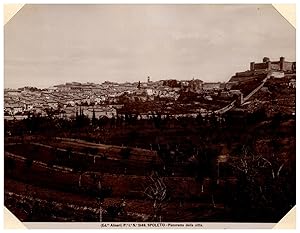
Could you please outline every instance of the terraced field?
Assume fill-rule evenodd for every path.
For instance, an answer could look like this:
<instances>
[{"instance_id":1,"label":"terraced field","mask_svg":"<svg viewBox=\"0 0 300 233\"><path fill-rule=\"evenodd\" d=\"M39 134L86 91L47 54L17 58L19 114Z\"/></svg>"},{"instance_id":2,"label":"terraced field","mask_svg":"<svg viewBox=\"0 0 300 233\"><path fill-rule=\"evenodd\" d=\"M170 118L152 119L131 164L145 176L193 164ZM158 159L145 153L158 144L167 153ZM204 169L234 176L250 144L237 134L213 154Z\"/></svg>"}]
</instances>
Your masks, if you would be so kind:
<instances>
[{"instance_id":1,"label":"terraced field","mask_svg":"<svg viewBox=\"0 0 300 233\"><path fill-rule=\"evenodd\" d=\"M225 215L225 210L222 196L224 192L224 181L220 179L218 188L212 193L211 186L212 179L207 178L200 184L194 177L184 176L162 176L161 179L166 187L166 197L161 203L159 219L153 206L154 202L145 191L152 185L151 172L154 168L162 169L160 160L155 151L134 148L130 148L130 156L125 158L120 154L124 148L116 146L102 145L71 139L57 139L46 143L32 142L28 144L18 143L5 144L5 205L23 221L165 221L199 221Z\"/></svg>"}]
</instances>

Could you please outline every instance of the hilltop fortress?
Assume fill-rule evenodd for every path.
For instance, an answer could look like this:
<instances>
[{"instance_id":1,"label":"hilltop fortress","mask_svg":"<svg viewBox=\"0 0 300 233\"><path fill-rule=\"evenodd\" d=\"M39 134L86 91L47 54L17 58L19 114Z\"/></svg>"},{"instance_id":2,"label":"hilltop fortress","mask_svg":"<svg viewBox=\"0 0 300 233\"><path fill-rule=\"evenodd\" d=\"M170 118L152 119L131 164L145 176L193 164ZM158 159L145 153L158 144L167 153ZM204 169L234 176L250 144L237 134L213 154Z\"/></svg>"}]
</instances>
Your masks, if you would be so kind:
<instances>
[{"instance_id":1,"label":"hilltop fortress","mask_svg":"<svg viewBox=\"0 0 300 233\"><path fill-rule=\"evenodd\" d=\"M249 70L242 72L238 72L229 80L228 85L232 86L231 85L250 80L261 75L264 75L271 71L273 71L273 75L274 75L279 78L284 76L284 74L295 73L296 71L296 62L291 62L285 61L285 57L280 57L280 61L272 61L267 57L263 57L263 62L259 63L251 62L250 65L250 70Z\"/></svg>"}]
</instances>

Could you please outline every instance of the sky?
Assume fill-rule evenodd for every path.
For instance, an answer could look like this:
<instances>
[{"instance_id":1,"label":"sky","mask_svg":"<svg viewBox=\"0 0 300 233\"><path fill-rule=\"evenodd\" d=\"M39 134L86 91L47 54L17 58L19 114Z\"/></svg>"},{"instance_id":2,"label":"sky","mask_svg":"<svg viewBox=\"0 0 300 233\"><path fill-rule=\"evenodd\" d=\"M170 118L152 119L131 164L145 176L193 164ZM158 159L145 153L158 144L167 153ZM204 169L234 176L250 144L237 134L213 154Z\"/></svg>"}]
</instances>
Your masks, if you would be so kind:
<instances>
[{"instance_id":1,"label":"sky","mask_svg":"<svg viewBox=\"0 0 300 233\"><path fill-rule=\"evenodd\" d=\"M165 79L177 79L181 80L200 79L206 82L221 82L228 81L235 72L248 70L250 61L261 62L263 57L267 56L272 60L279 60L279 56L283 56L289 61L296 61L296 30L270 5L69 5L55 5L38 4L34 5L25 5L4 27L4 88L14 88L29 86L43 88L72 81L101 83L105 81L121 82L146 81L148 76L154 81Z\"/></svg>"}]
</instances>

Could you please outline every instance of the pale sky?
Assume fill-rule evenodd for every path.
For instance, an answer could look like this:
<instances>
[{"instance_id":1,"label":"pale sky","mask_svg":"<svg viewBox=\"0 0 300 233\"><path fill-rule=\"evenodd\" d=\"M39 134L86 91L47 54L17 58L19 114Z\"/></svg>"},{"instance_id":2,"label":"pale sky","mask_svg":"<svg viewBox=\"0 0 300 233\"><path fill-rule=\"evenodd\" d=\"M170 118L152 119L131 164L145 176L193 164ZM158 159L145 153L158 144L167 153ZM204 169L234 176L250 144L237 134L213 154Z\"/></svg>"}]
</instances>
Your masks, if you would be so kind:
<instances>
[{"instance_id":1,"label":"pale sky","mask_svg":"<svg viewBox=\"0 0 300 233\"><path fill-rule=\"evenodd\" d=\"M235 72L247 70L251 61L261 62L264 55L278 61L280 56L284 56L288 61L296 61L296 30L270 5L26 5L5 25L4 32L4 82L4 88L14 88L26 86L45 87L72 81L101 83L106 80L115 82L138 81L146 81L148 75L153 81L165 79L200 79L206 82L227 81Z\"/></svg>"}]
</instances>

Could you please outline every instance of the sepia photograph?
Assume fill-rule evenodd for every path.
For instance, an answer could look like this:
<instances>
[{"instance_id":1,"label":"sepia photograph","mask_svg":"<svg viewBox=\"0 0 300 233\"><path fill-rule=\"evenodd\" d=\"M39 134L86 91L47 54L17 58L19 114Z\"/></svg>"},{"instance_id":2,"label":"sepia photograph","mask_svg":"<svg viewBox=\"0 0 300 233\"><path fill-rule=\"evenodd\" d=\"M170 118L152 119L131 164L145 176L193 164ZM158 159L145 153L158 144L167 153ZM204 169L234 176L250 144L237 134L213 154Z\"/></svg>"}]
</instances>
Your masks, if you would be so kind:
<instances>
[{"instance_id":1,"label":"sepia photograph","mask_svg":"<svg viewBox=\"0 0 300 233\"><path fill-rule=\"evenodd\" d=\"M109 227L149 227L148 223L163 224L158 226L175 227L194 226L198 223L278 223L296 204L296 28L271 4L25 4L4 26L4 206L22 223L110 223Z\"/></svg>"}]
</instances>

